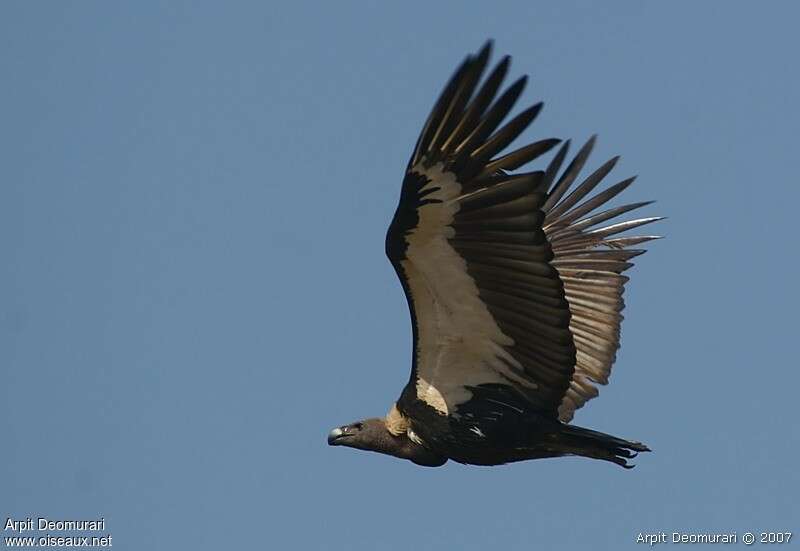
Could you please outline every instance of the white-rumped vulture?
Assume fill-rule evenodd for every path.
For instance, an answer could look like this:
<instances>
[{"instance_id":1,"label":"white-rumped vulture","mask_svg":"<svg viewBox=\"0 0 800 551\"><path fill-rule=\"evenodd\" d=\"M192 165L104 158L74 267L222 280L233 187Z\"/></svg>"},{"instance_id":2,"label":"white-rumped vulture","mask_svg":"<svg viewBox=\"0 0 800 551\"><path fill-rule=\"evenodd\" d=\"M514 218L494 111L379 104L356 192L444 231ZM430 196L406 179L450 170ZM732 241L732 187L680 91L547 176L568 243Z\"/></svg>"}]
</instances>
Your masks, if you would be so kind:
<instances>
[{"instance_id":1,"label":"white-rumped vulture","mask_svg":"<svg viewBox=\"0 0 800 551\"><path fill-rule=\"evenodd\" d=\"M629 468L628 460L648 448L643 444L568 424L576 410L598 394L596 384L606 384L619 346L625 277L631 259L645 251L634 247L657 236L620 236L621 232L659 220L651 217L617 222L617 217L647 204L642 202L601 209L634 181L633 177L593 193L618 160L613 158L575 185L595 141L591 138L562 171L570 142L564 142L544 170L516 171L560 143L557 139L540 140L505 154L500 154L535 119L543 104L535 104L501 125L523 90L527 77L522 77L496 97L511 61L506 55L479 85L490 54L491 42L478 53L467 57L447 84L427 120L408 164L397 209L386 236L386 252L397 273L409 305L413 330L412 370L409 382L385 417L368 419L333 429L327 443L392 455L425 466L440 466L450 459L464 464L493 465L531 459L575 455L604 460Z\"/></svg>"}]
</instances>

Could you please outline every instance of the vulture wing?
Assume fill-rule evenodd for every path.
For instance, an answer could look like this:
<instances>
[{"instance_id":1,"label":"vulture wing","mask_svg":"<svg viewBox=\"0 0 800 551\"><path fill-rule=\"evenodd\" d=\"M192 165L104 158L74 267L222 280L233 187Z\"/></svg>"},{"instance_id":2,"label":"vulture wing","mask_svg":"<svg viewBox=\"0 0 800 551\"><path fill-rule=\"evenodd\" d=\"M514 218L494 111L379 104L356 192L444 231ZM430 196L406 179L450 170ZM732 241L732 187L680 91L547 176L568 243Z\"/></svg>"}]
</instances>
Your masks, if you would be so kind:
<instances>
[{"instance_id":1,"label":"vulture wing","mask_svg":"<svg viewBox=\"0 0 800 551\"><path fill-rule=\"evenodd\" d=\"M497 157L536 117L542 104L533 105L500 127L525 86L524 76L495 98L509 65L506 56L478 87L490 53L490 43L477 54L466 59L446 86L424 126L404 177L400 200L386 238L386 250L405 291L412 317L414 344L412 375L404 396L409 394L445 415L457 414L461 406L472 400L492 401L491 408L519 408L519 401L497 399L505 395L521 399L527 407L566 419L597 392L591 382L606 381L618 342L622 287L627 261L641 251L624 248L649 238L609 238L617 233L654 219L645 219L595 229L596 225L639 205L631 205L592 215L592 211L628 186L630 180L582 202L614 164L612 159L566 196L590 152L593 140L584 146L559 179L555 180L568 150L565 143L546 171L508 174L556 146L559 140L542 140Z\"/></svg>"},{"instance_id":2,"label":"vulture wing","mask_svg":"<svg viewBox=\"0 0 800 551\"><path fill-rule=\"evenodd\" d=\"M629 248L659 237L652 235L618 237L619 233L663 219L659 217L641 218L599 226L621 215L652 203L652 201L628 204L596 212L602 206L627 188L636 178L629 178L585 199L617 163L618 156L606 162L567 195L594 144L593 136L577 155L558 182L553 183L543 207L545 213L544 230L554 254L551 264L556 269L563 284L571 315L569 327L576 347L575 371L558 410L560 421L569 422L577 409L599 394L594 383L606 384L620 344L620 326L622 319L624 285L629 278L621 274L632 266L631 259L644 253L643 249ZM555 174L564 156L559 152L547 172Z\"/></svg>"}]
</instances>

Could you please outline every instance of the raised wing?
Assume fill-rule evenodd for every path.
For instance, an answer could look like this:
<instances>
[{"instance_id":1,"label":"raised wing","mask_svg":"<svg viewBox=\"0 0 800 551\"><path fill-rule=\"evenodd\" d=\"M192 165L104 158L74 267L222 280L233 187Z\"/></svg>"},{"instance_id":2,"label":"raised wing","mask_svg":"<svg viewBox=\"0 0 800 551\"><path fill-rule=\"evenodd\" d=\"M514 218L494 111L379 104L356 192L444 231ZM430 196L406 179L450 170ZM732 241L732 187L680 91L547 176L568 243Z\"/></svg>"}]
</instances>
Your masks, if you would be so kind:
<instances>
[{"instance_id":1,"label":"raised wing","mask_svg":"<svg viewBox=\"0 0 800 551\"><path fill-rule=\"evenodd\" d=\"M575 372L558 411L560 420L569 423L577 409L599 394L595 383L606 384L620 344L620 326L622 319L624 285L629 279L621 274L632 266L631 259L644 253L643 249L629 248L659 237L651 235L618 237L619 233L663 219L659 217L642 218L602 225L626 213L652 203L646 202L626 204L598 212L600 208L628 187L635 179L629 178L587 198L618 161L618 156L605 163L568 194L594 145L594 136L581 150L559 180L550 184L547 199L542 207L545 213L544 230L555 256L550 265L555 267L563 284L571 315L569 327L576 346ZM547 170L551 174L557 173L569 146L566 142Z\"/></svg>"},{"instance_id":2,"label":"raised wing","mask_svg":"<svg viewBox=\"0 0 800 551\"><path fill-rule=\"evenodd\" d=\"M404 288L412 318L414 346L412 375L405 391L443 414L457 414L463 405L473 399L491 402L492 414L502 417L502 408L534 407L566 422L588 400L597 395L595 383L606 384L618 348L624 285L631 258L645 251L630 248L656 236L618 237L619 233L659 219L644 218L597 227L603 223L648 203L637 203L595 212L633 182L629 179L589 196L618 160L609 161L572 189L595 141L591 139L558 177L569 146L565 143L545 171L509 174L554 147L559 140L542 140L497 157L536 117L542 104L533 105L499 128L525 86L524 76L494 100L510 64L506 56L478 88L491 49L488 43L477 55L468 57L445 87L424 127L408 165L397 210L386 237L386 249Z\"/></svg>"},{"instance_id":3,"label":"raised wing","mask_svg":"<svg viewBox=\"0 0 800 551\"><path fill-rule=\"evenodd\" d=\"M489 57L489 44L481 52L465 61L447 85L427 121L408 166L397 211L387 234L386 251L400 278L409 303L414 331L414 357L410 384L417 398L443 414L453 414L482 389L492 389L494 396L511 396L540 411L555 415L573 375L577 353L570 328L570 310L559 273L552 263L554 255L543 230L546 193L552 175L541 172L507 174L552 148L559 140L543 140L496 158L535 118L542 104L528 108L498 129L526 84L523 76L494 101L509 64L508 56L501 61L478 89L477 85ZM497 399L495 408L518 408L518 402Z\"/></svg>"}]
</instances>

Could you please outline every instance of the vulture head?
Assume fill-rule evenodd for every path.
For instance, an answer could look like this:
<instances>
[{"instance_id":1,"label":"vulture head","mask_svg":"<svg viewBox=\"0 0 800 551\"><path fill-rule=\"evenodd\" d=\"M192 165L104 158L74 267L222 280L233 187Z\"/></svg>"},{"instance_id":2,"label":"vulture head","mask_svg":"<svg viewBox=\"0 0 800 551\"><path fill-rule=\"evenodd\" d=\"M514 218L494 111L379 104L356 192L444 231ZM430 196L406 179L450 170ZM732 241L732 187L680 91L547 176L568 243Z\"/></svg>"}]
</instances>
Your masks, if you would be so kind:
<instances>
[{"instance_id":1,"label":"vulture head","mask_svg":"<svg viewBox=\"0 0 800 551\"><path fill-rule=\"evenodd\" d=\"M434 467L443 465L448 459L436 454L412 440L405 431L396 435L390 431L386 418L370 418L332 429L328 436L328 444L332 446L343 446L386 454L411 461L418 465Z\"/></svg>"}]
</instances>

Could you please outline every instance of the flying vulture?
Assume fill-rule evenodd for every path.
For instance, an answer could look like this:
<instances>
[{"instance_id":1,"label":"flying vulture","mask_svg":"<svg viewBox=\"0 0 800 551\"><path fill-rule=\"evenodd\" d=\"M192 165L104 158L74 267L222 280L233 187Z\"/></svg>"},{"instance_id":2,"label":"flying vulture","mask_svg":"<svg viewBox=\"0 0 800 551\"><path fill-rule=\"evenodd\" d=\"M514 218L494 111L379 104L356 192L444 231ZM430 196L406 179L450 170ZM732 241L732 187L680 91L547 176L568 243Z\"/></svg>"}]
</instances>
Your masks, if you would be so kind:
<instances>
[{"instance_id":1,"label":"flying vulture","mask_svg":"<svg viewBox=\"0 0 800 551\"><path fill-rule=\"evenodd\" d=\"M557 139L544 139L501 155L535 118L543 104L532 105L500 127L526 85L525 75L497 96L511 59L506 55L479 85L491 51L490 41L476 55L467 57L447 84L427 120L406 169L398 206L386 237L386 252L398 275L409 306L413 330L412 372L408 383L385 417L367 419L331 430L327 443L387 454L425 466L441 466L449 459L465 464L494 465L531 459L574 455L604 460L630 468L627 460L648 449L646 445L569 424L576 410L598 394L597 384L606 384L619 346L625 276L632 259L645 251L634 247L658 236L619 236L623 232L661 219L649 217L618 222L617 217L650 203L641 202L600 209L634 182L632 177L593 194L618 159L612 158L575 186L595 142L592 137L562 171L570 142L563 143L544 170L515 172L560 143Z\"/></svg>"}]
</instances>

